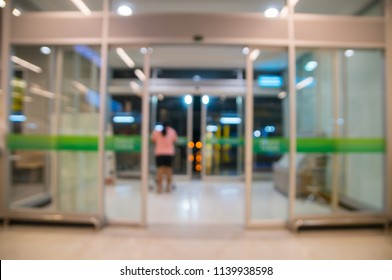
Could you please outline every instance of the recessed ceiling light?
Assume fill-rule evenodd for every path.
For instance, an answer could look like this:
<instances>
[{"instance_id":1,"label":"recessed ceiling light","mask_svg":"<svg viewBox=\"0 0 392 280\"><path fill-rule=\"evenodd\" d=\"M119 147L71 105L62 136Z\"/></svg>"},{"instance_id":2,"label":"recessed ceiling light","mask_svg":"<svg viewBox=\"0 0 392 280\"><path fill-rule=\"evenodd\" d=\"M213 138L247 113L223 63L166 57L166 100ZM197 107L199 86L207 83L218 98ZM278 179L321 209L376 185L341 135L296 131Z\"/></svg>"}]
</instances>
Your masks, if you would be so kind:
<instances>
[{"instance_id":1,"label":"recessed ceiling light","mask_svg":"<svg viewBox=\"0 0 392 280\"><path fill-rule=\"evenodd\" d=\"M271 8L267 9L264 13L265 17L269 18L273 18L278 17L279 13L279 11L275 8Z\"/></svg>"},{"instance_id":2,"label":"recessed ceiling light","mask_svg":"<svg viewBox=\"0 0 392 280\"><path fill-rule=\"evenodd\" d=\"M51 49L50 48L46 46L42 46L40 49L41 53L47 55L51 53Z\"/></svg>"},{"instance_id":3,"label":"recessed ceiling light","mask_svg":"<svg viewBox=\"0 0 392 280\"><path fill-rule=\"evenodd\" d=\"M122 5L117 8L117 14L121 16L129 16L133 14L133 12L130 6L126 5Z\"/></svg>"}]
</instances>

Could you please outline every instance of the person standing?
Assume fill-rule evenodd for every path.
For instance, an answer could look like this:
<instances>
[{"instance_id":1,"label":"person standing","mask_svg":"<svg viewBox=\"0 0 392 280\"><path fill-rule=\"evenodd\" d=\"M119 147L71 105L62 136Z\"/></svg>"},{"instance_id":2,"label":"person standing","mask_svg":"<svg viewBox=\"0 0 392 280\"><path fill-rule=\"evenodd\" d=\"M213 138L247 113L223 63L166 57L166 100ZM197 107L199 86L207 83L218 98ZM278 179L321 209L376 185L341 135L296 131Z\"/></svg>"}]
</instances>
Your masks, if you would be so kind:
<instances>
[{"instance_id":1,"label":"person standing","mask_svg":"<svg viewBox=\"0 0 392 280\"><path fill-rule=\"evenodd\" d=\"M155 155L157 170L157 192L160 193L162 192L162 187L164 176L166 179L166 191L169 192L171 191L173 170L172 166L173 162L173 158L175 154L175 144L178 138L177 132L165 122L162 130L154 130L152 134L152 140L155 145L154 153Z\"/></svg>"}]
</instances>

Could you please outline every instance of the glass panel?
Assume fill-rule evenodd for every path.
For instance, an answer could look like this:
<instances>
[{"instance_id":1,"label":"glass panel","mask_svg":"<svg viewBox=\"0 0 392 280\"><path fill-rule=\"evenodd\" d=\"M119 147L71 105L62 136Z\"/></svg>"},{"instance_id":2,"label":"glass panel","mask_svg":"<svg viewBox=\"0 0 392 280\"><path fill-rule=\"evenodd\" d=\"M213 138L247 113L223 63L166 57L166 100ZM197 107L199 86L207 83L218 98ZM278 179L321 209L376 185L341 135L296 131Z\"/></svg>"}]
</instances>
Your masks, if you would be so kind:
<instances>
[{"instance_id":1,"label":"glass panel","mask_svg":"<svg viewBox=\"0 0 392 280\"><path fill-rule=\"evenodd\" d=\"M285 0L244 0L240 1L234 0L203 0L193 1L175 0L167 1L163 4L161 0L135 0L131 3L125 3L121 0L111 0L111 7L112 11L117 11L118 14L120 9L124 13L128 12L130 7L134 13L254 13L263 14L268 9L272 8L276 9L277 17L279 12L283 10L285 6ZM287 16L285 10L282 15Z\"/></svg>"},{"instance_id":2,"label":"glass panel","mask_svg":"<svg viewBox=\"0 0 392 280\"><path fill-rule=\"evenodd\" d=\"M18 9L21 13L26 12L42 12L65 11L80 11L78 7L70 0L52 0L48 1L48 0L44 1L40 0L12 0L13 8ZM84 0L82 1L90 11L101 11L103 7L103 0Z\"/></svg>"},{"instance_id":3,"label":"glass panel","mask_svg":"<svg viewBox=\"0 0 392 280\"><path fill-rule=\"evenodd\" d=\"M187 175L187 166L188 162L187 157L187 145L190 140L187 135L188 117L188 110L190 105L186 104L183 97L171 97L161 94L154 97L157 101L157 105L155 108L156 112L152 114L155 118L155 120L151 120L154 125L160 125L166 122L173 128L175 129L178 135L178 140L176 144L176 151L173 162L173 170L174 174L181 175ZM150 165L155 165L155 159L153 158ZM154 108L152 105L152 109Z\"/></svg>"},{"instance_id":4,"label":"glass panel","mask_svg":"<svg viewBox=\"0 0 392 280\"><path fill-rule=\"evenodd\" d=\"M384 0L347 0L343 1L339 0L328 1L322 0L299 0L295 7L295 12L298 13L323 14L330 15L341 15L364 16L384 16Z\"/></svg>"},{"instance_id":5,"label":"glass panel","mask_svg":"<svg viewBox=\"0 0 392 280\"><path fill-rule=\"evenodd\" d=\"M220 97L208 97L209 102L206 105L206 111L205 152L205 161L206 175L243 175L243 128L244 126L242 113L243 107L242 97L227 97L223 95ZM206 95L203 99L208 100Z\"/></svg>"},{"instance_id":6,"label":"glass panel","mask_svg":"<svg viewBox=\"0 0 392 280\"><path fill-rule=\"evenodd\" d=\"M100 66L99 53L96 48L85 46L61 47L49 46L42 48L35 46L14 46L11 59L13 63L12 93L11 108L9 117L10 125L10 133L8 137L8 145L11 152L11 208L24 207L44 207L52 212L79 213L96 213L98 208L98 179L96 175L98 171L97 139L98 125L98 103L91 103L91 95L99 99L98 86ZM63 80L55 79L62 74Z\"/></svg>"},{"instance_id":7,"label":"glass panel","mask_svg":"<svg viewBox=\"0 0 392 280\"><path fill-rule=\"evenodd\" d=\"M277 220L286 220L288 212L288 193L289 171L288 149L289 129L289 98L287 97L288 87L288 64L287 51L280 49L273 50L261 49L260 54L254 62L254 118L253 139L254 143L253 150L253 173L251 207L251 220L258 220L272 219ZM251 56L257 52L259 50L253 50Z\"/></svg>"},{"instance_id":8,"label":"glass panel","mask_svg":"<svg viewBox=\"0 0 392 280\"><path fill-rule=\"evenodd\" d=\"M336 212L348 213L355 211L382 211L383 207L384 177L384 152L383 65L383 56L381 51L375 50L339 50L334 51L320 50L297 50L297 57L297 162L297 179L295 213L300 214L330 214Z\"/></svg>"},{"instance_id":9,"label":"glass panel","mask_svg":"<svg viewBox=\"0 0 392 280\"><path fill-rule=\"evenodd\" d=\"M141 222L141 150L142 100L141 96L144 78L143 77L143 55L140 51L140 47L117 46L113 46L109 48L108 73L109 78L108 83L107 111L106 140L106 150L105 191L106 195L105 204L107 217L111 220L121 220L137 222ZM125 63L128 57L128 65Z\"/></svg>"},{"instance_id":10,"label":"glass panel","mask_svg":"<svg viewBox=\"0 0 392 280\"><path fill-rule=\"evenodd\" d=\"M10 110L8 118L10 127L10 134L8 137L8 143L10 150L10 168L11 175L10 198L10 203L9 207L13 208L26 207L40 207L50 205L53 198L50 188L48 175L49 157L49 151L37 148L33 145L38 145L45 140L49 139L51 127L50 117L54 99L53 88L50 87L50 81L54 78L53 74L54 70L51 65L51 56L44 55L40 52L38 47L24 46L16 46L12 48L12 60L11 91Z\"/></svg>"},{"instance_id":11,"label":"glass panel","mask_svg":"<svg viewBox=\"0 0 392 280\"><path fill-rule=\"evenodd\" d=\"M54 130L59 136L59 153L57 153L59 209L63 211L78 213L96 213L98 209L98 187L99 183L98 168L98 155L99 107L99 77L101 64L99 46L76 45L71 47L65 47L60 50L63 58L61 92L61 97L58 120L58 127Z\"/></svg>"}]
</instances>

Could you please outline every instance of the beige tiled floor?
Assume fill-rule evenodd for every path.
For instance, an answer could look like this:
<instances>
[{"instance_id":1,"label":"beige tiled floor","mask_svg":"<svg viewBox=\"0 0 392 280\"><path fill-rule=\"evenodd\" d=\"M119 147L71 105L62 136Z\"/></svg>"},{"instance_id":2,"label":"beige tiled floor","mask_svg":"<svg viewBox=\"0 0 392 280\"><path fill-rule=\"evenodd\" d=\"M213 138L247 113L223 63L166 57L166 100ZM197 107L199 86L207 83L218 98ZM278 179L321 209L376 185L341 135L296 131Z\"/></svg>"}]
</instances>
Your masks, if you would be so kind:
<instances>
[{"instance_id":1,"label":"beige tiled floor","mask_svg":"<svg viewBox=\"0 0 392 280\"><path fill-rule=\"evenodd\" d=\"M188 182L178 182L175 192L159 194L150 191L148 195L148 226L144 228L125 226L109 226L101 230L96 230L92 228L60 225L12 225L8 227L0 227L0 259L367 259L392 259L392 233L382 229L324 230L302 231L298 233L291 232L284 228L248 229L244 227L244 191L242 182L214 182L204 183L200 181ZM285 219L287 204L287 198L281 194L274 192L271 182L266 181L255 186L254 198L257 202L252 209L256 219ZM128 214L141 207L135 205L140 197L137 188L128 190L132 182L122 182L123 184L108 189L109 213L114 217L125 214L124 218L132 219ZM324 210L319 206L305 201L301 206L305 211Z\"/></svg>"},{"instance_id":2,"label":"beige tiled floor","mask_svg":"<svg viewBox=\"0 0 392 280\"><path fill-rule=\"evenodd\" d=\"M145 228L120 227L110 226L101 230L87 228L64 226L20 225L13 225L0 229L0 259L139 259L285 259L385 259L392 260L392 234L378 229L372 229L309 231L294 233L284 229L277 229L249 230L238 226L210 225L187 226L183 225L152 226Z\"/></svg>"}]
</instances>

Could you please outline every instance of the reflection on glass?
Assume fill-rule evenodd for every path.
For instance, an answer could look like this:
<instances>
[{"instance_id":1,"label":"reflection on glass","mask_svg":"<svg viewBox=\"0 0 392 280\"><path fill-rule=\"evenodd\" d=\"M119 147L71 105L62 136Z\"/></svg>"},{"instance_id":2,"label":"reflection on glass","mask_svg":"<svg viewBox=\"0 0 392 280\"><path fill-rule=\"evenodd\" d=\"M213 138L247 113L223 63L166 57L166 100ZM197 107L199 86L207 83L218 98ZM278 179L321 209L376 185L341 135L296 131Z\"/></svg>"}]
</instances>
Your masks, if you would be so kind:
<instances>
[{"instance_id":1,"label":"reflection on glass","mask_svg":"<svg viewBox=\"0 0 392 280\"><path fill-rule=\"evenodd\" d=\"M286 16L287 14L285 7L286 1L284 0L273 0L275 1L267 0L243 0L239 2L235 0L225 0L223 8L222 5L222 1L216 0L182 1L184 0L172 0L163 4L161 0L151 0L147 1L143 0L134 0L131 7L134 14L139 13L216 13L254 13L263 14L265 11L273 9L277 11L268 13L275 15L277 12L277 16ZM126 2L119 0L111 0L111 10L121 16L125 16L121 12L127 9L129 16L129 7Z\"/></svg>"},{"instance_id":2,"label":"reflection on glass","mask_svg":"<svg viewBox=\"0 0 392 280\"><path fill-rule=\"evenodd\" d=\"M243 171L243 129L244 127L242 115L243 107L242 97L230 97L223 96L219 97L209 97L208 102L206 105L207 110L205 138L205 165L206 175L242 175ZM204 102L208 99L204 98Z\"/></svg>"},{"instance_id":3,"label":"reflection on glass","mask_svg":"<svg viewBox=\"0 0 392 280\"><path fill-rule=\"evenodd\" d=\"M79 5L75 5L72 0L51 0L50 3L45 1L27 0L13 0L12 2L13 8L17 9L23 12L45 12L68 11L75 12L77 11L82 12L82 10L97 11L101 11L103 6L103 0L87 0L79 1L81 0L74 1Z\"/></svg>"},{"instance_id":4,"label":"reflection on glass","mask_svg":"<svg viewBox=\"0 0 392 280\"><path fill-rule=\"evenodd\" d=\"M184 97L181 96L177 97L170 97L161 95L161 98L154 98L153 102L155 102L151 109L155 111L151 115L155 118L151 120L154 125L160 125L166 122L175 129L178 135L178 140L176 144L176 151L173 163L173 172L177 175L187 175L187 169L188 160L187 155L187 144L188 140L187 135L187 122L188 116L187 114L189 106L192 106L192 97L188 95ZM151 164L155 166L155 159L152 158Z\"/></svg>"},{"instance_id":5,"label":"reflection on glass","mask_svg":"<svg viewBox=\"0 0 392 280\"><path fill-rule=\"evenodd\" d=\"M297 145L297 178L295 210L297 214L316 214L347 213L355 211L382 211L383 207L384 174L383 167L384 150L383 107L383 86L382 53L377 50L338 50L334 51L314 50L299 50L297 52Z\"/></svg>"},{"instance_id":6,"label":"reflection on glass","mask_svg":"<svg viewBox=\"0 0 392 280\"><path fill-rule=\"evenodd\" d=\"M384 0L369 1L365 0L365 1L354 0L336 1L312 0L299 0L295 6L295 12L298 13L324 14L327 15L339 15L362 16L384 16Z\"/></svg>"},{"instance_id":7,"label":"reflection on glass","mask_svg":"<svg viewBox=\"0 0 392 280\"><path fill-rule=\"evenodd\" d=\"M289 164L287 152L288 152L288 141L289 131L288 127L289 119L289 110L287 94L287 77L288 73L287 64L287 51L278 49L275 50L261 49L259 56L254 62L254 80L253 145L253 172L251 206L251 219L255 221L268 219L277 220L284 220L287 216L288 199L287 195L288 191L288 186Z\"/></svg>"},{"instance_id":8,"label":"reflection on glass","mask_svg":"<svg viewBox=\"0 0 392 280\"><path fill-rule=\"evenodd\" d=\"M106 197L105 202L105 211L109 220L118 220L137 223L141 221L141 144L142 122L142 101L141 94L145 77L142 71L143 67L143 55L138 47L116 46L111 46L109 49L108 73L109 77L108 84L107 108L106 125L106 147L105 193Z\"/></svg>"}]
</instances>

